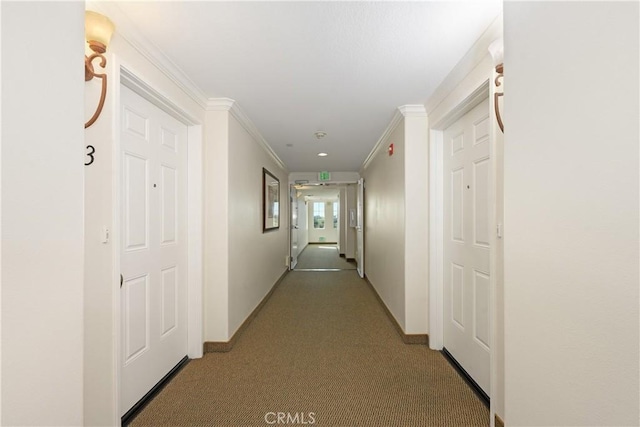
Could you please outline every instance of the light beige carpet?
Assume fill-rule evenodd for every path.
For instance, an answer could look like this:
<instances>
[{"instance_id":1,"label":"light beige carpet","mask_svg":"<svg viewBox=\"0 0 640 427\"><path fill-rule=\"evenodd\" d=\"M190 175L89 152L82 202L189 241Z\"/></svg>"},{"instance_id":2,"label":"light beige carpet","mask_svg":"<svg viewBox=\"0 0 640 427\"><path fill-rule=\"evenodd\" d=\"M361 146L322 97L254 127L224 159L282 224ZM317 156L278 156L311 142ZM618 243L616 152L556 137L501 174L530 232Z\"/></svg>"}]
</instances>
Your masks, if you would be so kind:
<instances>
[{"instance_id":1,"label":"light beige carpet","mask_svg":"<svg viewBox=\"0 0 640 427\"><path fill-rule=\"evenodd\" d=\"M490 423L488 410L440 354L421 345L408 345L403 343L368 285L353 271L331 272L293 272L288 274L230 352L206 354L204 358L191 361L132 422L132 426L259 426L278 425L278 412L293 425L341 426L486 426Z\"/></svg>"},{"instance_id":2,"label":"light beige carpet","mask_svg":"<svg viewBox=\"0 0 640 427\"><path fill-rule=\"evenodd\" d=\"M305 269L331 269L354 270L356 269L356 263L353 261L348 261L344 258L339 256L339 252L336 244L308 244L298 258L298 262L295 268L296 270Z\"/></svg>"}]
</instances>

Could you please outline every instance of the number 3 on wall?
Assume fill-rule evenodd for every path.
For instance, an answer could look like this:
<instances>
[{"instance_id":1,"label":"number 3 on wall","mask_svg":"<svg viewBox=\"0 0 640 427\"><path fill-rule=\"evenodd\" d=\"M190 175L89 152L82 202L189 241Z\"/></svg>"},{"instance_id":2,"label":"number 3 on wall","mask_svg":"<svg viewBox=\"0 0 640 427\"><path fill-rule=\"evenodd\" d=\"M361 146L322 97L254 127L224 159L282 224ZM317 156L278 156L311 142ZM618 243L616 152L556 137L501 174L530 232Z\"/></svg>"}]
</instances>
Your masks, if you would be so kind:
<instances>
[{"instance_id":1,"label":"number 3 on wall","mask_svg":"<svg viewBox=\"0 0 640 427\"><path fill-rule=\"evenodd\" d=\"M90 151L86 154L90 159L86 164L85 162L85 166L91 165L94 161L95 159L94 157L95 149L92 145L88 145L87 144L86 149Z\"/></svg>"}]
</instances>

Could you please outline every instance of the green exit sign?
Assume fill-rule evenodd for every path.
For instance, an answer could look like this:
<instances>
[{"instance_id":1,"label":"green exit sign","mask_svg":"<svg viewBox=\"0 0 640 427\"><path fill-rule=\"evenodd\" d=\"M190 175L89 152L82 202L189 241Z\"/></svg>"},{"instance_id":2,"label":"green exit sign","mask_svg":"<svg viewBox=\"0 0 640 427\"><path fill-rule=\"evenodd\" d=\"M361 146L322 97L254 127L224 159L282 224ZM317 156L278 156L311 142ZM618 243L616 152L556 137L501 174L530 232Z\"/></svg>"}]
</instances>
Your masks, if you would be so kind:
<instances>
[{"instance_id":1,"label":"green exit sign","mask_svg":"<svg viewBox=\"0 0 640 427\"><path fill-rule=\"evenodd\" d=\"M330 173L327 171L321 171L323 172L319 172L319 180L322 181L328 181L332 178L330 178Z\"/></svg>"}]
</instances>

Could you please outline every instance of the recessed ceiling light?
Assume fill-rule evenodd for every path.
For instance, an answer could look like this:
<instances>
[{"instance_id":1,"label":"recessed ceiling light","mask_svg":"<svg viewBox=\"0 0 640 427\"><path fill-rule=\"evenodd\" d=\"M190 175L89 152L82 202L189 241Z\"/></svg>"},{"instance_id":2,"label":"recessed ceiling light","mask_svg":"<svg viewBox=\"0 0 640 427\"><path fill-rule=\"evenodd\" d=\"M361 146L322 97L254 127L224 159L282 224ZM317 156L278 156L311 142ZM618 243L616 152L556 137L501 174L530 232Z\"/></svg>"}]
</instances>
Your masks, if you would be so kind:
<instances>
[{"instance_id":1,"label":"recessed ceiling light","mask_svg":"<svg viewBox=\"0 0 640 427\"><path fill-rule=\"evenodd\" d=\"M315 136L318 140L323 138L327 135L326 132L322 131L318 131L314 133Z\"/></svg>"},{"instance_id":2,"label":"recessed ceiling light","mask_svg":"<svg viewBox=\"0 0 640 427\"><path fill-rule=\"evenodd\" d=\"M328 156L328 154L324 152L321 152L317 154L320 157L324 157Z\"/></svg>"}]
</instances>

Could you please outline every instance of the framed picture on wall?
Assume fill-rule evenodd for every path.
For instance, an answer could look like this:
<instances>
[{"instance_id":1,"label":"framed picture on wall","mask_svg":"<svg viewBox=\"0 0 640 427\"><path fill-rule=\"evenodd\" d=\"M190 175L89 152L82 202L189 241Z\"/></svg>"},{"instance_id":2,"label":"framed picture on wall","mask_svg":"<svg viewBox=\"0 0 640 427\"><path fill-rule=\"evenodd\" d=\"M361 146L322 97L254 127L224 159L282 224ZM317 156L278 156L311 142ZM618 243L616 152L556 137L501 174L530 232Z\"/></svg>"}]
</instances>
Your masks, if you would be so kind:
<instances>
[{"instance_id":1,"label":"framed picture on wall","mask_svg":"<svg viewBox=\"0 0 640 427\"><path fill-rule=\"evenodd\" d=\"M263 205L263 232L280 228L279 227L280 189L280 183L278 179L266 169L263 167L263 187L262 191Z\"/></svg>"}]
</instances>

